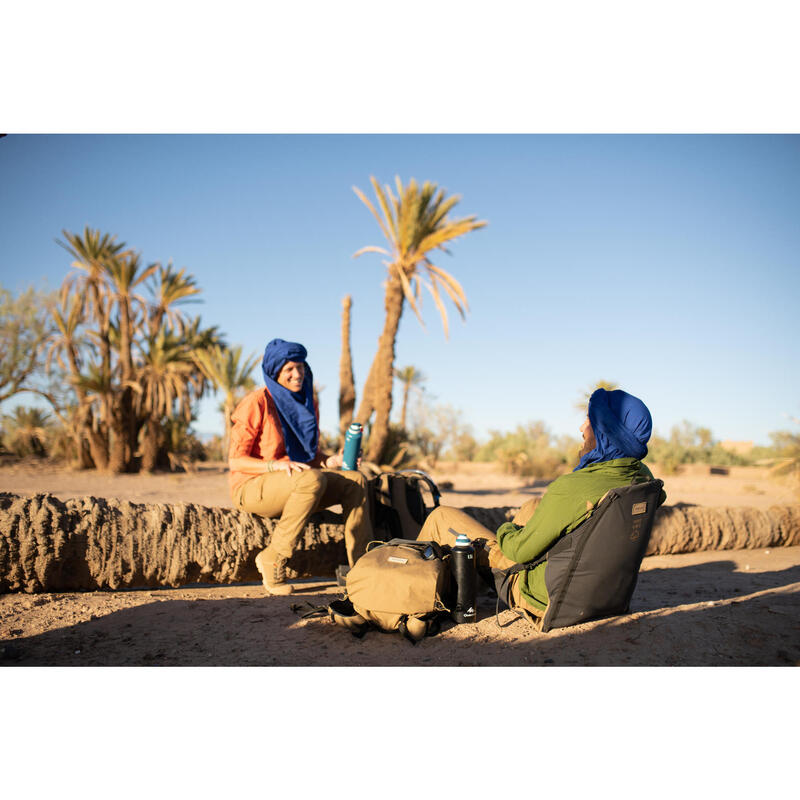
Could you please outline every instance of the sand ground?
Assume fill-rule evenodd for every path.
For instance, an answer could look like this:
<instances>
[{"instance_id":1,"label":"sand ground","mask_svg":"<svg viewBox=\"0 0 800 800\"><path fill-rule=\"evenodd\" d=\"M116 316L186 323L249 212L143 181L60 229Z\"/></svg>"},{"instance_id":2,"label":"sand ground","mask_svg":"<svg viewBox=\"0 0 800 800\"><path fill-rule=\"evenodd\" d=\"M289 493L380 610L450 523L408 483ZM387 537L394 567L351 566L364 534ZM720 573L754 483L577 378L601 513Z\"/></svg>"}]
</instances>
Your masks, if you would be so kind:
<instances>
[{"instance_id":1,"label":"sand ground","mask_svg":"<svg viewBox=\"0 0 800 800\"><path fill-rule=\"evenodd\" d=\"M744 551L721 551L645 558L630 614L544 634L506 609L496 618L493 598L480 596L478 622L473 625L448 625L441 633L414 646L397 635L371 632L359 640L323 618L302 618L301 613L338 597L341 590L329 579L304 579L291 597L265 597L260 585L200 586L177 589L0 596L0 665L245 665L324 666L597 665L776 666L800 664L800 547ZM0 467L0 488L22 494L50 492L63 499L81 495L112 496L140 502L192 502L228 506L227 478L221 465L203 465L196 473L109 477L31 464ZM792 487L770 481L765 469L733 467L727 475L711 475L705 467L684 474L665 478L668 502L716 506L744 505L762 507L796 501ZM442 464L432 475L440 484L453 483L442 495L444 505L516 506L545 490L546 482L513 478L483 464Z\"/></svg>"}]
</instances>

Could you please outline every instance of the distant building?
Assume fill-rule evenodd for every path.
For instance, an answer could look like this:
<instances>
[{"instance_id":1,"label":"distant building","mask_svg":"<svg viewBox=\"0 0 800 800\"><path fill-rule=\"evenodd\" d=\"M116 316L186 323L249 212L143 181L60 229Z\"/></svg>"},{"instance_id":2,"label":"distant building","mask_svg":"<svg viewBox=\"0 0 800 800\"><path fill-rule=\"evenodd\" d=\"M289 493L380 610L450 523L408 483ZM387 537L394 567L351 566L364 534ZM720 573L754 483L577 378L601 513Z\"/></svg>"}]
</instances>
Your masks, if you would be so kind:
<instances>
[{"instance_id":1,"label":"distant building","mask_svg":"<svg viewBox=\"0 0 800 800\"><path fill-rule=\"evenodd\" d=\"M719 443L720 447L726 450L737 454L738 455L746 455L750 453L754 446L753 441L736 441L726 440Z\"/></svg>"}]
</instances>

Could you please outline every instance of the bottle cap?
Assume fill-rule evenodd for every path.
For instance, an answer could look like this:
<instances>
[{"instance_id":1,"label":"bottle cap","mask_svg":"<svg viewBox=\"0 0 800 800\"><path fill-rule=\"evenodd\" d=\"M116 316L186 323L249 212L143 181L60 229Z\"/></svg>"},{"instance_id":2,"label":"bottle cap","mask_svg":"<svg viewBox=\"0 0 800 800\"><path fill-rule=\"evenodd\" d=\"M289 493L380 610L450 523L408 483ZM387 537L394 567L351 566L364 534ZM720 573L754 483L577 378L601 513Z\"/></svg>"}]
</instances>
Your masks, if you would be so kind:
<instances>
[{"instance_id":1,"label":"bottle cap","mask_svg":"<svg viewBox=\"0 0 800 800\"><path fill-rule=\"evenodd\" d=\"M463 533L459 533L457 537L455 545L456 547L463 546L469 546L471 543L469 538Z\"/></svg>"}]
</instances>

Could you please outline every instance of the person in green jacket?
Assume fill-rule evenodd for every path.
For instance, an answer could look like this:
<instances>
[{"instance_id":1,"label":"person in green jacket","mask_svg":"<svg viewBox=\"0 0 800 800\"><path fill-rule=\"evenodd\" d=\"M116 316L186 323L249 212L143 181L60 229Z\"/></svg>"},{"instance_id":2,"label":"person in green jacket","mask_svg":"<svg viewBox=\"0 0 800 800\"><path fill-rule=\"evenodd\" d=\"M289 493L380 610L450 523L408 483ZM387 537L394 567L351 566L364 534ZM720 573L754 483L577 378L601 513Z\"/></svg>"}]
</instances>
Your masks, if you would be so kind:
<instances>
[{"instance_id":1,"label":"person in green jacket","mask_svg":"<svg viewBox=\"0 0 800 800\"><path fill-rule=\"evenodd\" d=\"M583 442L579 463L572 472L557 478L551 483L530 517L525 521L518 515L513 522L504 523L494 534L460 510L444 507L437 508L428 517L418 537L452 545L456 539L452 531L464 533L472 539L484 539L483 565L498 570L537 559L559 539L576 528L589 517L607 492L615 488L653 479L652 473L641 461L647 453L647 443L653 430L650 411L641 400L622 390L609 391L600 388L590 396L587 417L581 427ZM540 614L545 610L549 600L544 577L546 562L536 568L518 573L510 585L505 601L512 606L520 605ZM667 498L662 489L659 505Z\"/></svg>"}]
</instances>

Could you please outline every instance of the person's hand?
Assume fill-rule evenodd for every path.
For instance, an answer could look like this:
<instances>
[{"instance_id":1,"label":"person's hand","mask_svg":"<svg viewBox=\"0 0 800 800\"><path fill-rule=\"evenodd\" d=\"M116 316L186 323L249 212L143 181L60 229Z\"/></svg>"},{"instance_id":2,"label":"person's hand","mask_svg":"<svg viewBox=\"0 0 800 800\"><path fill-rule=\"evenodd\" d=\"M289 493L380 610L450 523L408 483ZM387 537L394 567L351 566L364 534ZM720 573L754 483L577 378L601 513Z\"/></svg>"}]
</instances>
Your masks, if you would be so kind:
<instances>
[{"instance_id":1,"label":"person's hand","mask_svg":"<svg viewBox=\"0 0 800 800\"><path fill-rule=\"evenodd\" d=\"M327 458L324 463L325 467L330 469L343 468L343 448L337 453ZM360 454L357 460L356 469L360 468L362 460Z\"/></svg>"},{"instance_id":2,"label":"person's hand","mask_svg":"<svg viewBox=\"0 0 800 800\"><path fill-rule=\"evenodd\" d=\"M325 467L331 469L341 468L343 464L343 451L341 451L334 455L327 457L324 464Z\"/></svg>"},{"instance_id":3,"label":"person's hand","mask_svg":"<svg viewBox=\"0 0 800 800\"><path fill-rule=\"evenodd\" d=\"M281 462L281 469L286 471L289 476L291 476L292 472L295 471L301 472L310 469L309 465L301 462L291 461L286 462Z\"/></svg>"}]
</instances>

